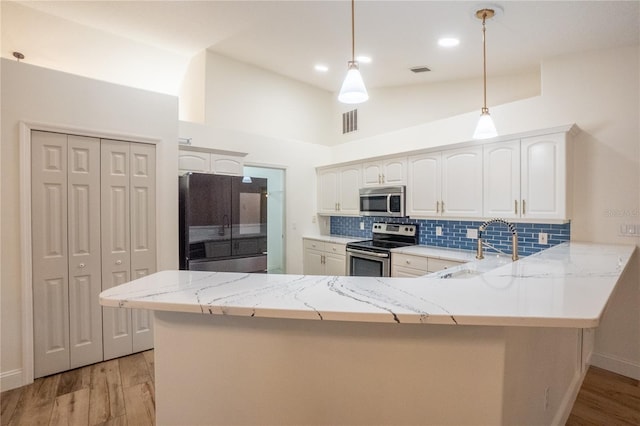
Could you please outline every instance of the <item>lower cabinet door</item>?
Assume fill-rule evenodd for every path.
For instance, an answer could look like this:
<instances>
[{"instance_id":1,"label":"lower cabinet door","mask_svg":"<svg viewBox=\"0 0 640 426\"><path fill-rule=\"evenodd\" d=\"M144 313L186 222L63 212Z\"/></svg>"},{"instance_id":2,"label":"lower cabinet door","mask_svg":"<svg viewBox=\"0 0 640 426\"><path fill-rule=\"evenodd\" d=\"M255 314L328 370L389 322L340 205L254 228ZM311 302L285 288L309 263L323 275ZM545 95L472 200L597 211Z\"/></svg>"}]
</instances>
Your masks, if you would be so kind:
<instances>
[{"instance_id":1,"label":"lower cabinet door","mask_svg":"<svg viewBox=\"0 0 640 426\"><path fill-rule=\"evenodd\" d=\"M344 255L329 253L325 253L325 275L332 276L342 276L346 275L346 256Z\"/></svg>"}]
</instances>

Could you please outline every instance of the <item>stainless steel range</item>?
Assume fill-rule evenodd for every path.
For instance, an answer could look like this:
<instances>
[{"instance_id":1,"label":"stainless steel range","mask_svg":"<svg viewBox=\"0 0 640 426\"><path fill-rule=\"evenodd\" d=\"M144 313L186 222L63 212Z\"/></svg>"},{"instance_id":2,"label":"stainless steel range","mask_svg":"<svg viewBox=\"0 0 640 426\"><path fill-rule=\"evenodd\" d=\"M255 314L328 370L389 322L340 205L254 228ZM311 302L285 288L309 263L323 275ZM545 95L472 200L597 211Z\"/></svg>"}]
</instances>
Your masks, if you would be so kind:
<instances>
[{"instance_id":1,"label":"stainless steel range","mask_svg":"<svg viewBox=\"0 0 640 426\"><path fill-rule=\"evenodd\" d=\"M391 249L418 244L418 226L413 224L374 223L372 227L373 239L349 243L346 245L347 259L347 275L354 276L386 277L390 276L390 265Z\"/></svg>"}]
</instances>

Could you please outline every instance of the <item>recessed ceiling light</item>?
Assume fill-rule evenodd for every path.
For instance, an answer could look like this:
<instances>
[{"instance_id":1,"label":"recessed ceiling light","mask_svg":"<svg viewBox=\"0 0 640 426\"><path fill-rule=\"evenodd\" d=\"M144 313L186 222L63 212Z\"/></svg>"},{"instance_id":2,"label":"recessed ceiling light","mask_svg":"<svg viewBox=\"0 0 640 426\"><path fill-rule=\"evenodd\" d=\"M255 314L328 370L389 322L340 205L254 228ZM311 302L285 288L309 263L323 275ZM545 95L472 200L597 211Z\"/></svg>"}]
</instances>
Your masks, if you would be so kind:
<instances>
[{"instance_id":1,"label":"recessed ceiling light","mask_svg":"<svg viewBox=\"0 0 640 426\"><path fill-rule=\"evenodd\" d=\"M458 46L460 42L459 39L450 37L443 37L438 40L438 45L442 47L453 47Z\"/></svg>"},{"instance_id":2,"label":"recessed ceiling light","mask_svg":"<svg viewBox=\"0 0 640 426\"><path fill-rule=\"evenodd\" d=\"M360 55L362 56L357 56L356 59L359 63L367 64L372 62L372 60L371 58L367 56L364 56Z\"/></svg>"},{"instance_id":3,"label":"recessed ceiling light","mask_svg":"<svg viewBox=\"0 0 640 426\"><path fill-rule=\"evenodd\" d=\"M316 64L314 67L315 70L319 72L327 72L329 68L328 67L328 66L321 64Z\"/></svg>"}]
</instances>

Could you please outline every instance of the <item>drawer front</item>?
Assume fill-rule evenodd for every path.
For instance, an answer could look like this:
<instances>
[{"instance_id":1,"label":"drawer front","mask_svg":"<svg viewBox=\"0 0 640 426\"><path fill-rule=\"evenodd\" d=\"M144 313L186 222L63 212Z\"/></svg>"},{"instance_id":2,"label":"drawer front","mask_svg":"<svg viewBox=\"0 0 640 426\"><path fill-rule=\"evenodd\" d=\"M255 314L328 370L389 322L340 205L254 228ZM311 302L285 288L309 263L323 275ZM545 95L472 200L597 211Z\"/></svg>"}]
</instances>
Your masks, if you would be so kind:
<instances>
[{"instance_id":1,"label":"drawer front","mask_svg":"<svg viewBox=\"0 0 640 426\"><path fill-rule=\"evenodd\" d=\"M393 264L391 268L391 276L394 277L413 278L420 277L425 275L425 271Z\"/></svg>"},{"instance_id":2,"label":"drawer front","mask_svg":"<svg viewBox=\"0 0 640 426\"><path fill-rule=\"evenodd\" d=\"M456 266L457 266L462 264L466 262L461 262L448 260L429 258L429 272L435 272L450 268Z\"/></svg>"},{"instance_id":3,"label":"drawer front","mask_svg":"<svg viewBox=\"0 0 640 426\"><path fill-rule=\"evenodd\" d=\"M310 249L324 251L325 249L325 243L320 241L309 239L304 239L304 249Z\"/></svg>"},{"instance_id":4,"label":"drawer front","mask_svg":"<svg viewBox=\"0 0 640 426\"><path fill-rule=\"evenodd\" d=\"M331 253L343 255L346 253L346 245L342 244L334 243L324 243L324 249L327 253Z\"/></svg>"},{"instance_id":5,"label":"drawer front","mask_svg":"<svg viewBox=\"0 0 640 426\"><path fill-rule=\"evenodd\" d=\"M429 270L428 266L431 260L426 257L401 254L392 253L392 263L393 265L405 267L424 271L426 274Z\"/></svg>"}]
</instances>

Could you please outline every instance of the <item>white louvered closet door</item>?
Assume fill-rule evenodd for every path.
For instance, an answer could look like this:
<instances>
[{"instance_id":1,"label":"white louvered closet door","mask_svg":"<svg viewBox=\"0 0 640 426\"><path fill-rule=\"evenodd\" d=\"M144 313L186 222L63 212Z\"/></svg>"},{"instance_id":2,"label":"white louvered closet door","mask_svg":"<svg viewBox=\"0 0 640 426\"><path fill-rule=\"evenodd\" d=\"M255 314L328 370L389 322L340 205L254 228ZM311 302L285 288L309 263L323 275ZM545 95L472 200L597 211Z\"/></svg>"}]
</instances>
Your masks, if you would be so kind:
<instances>
[{"instance_id":1,"label":"white louvered closet door","mask_svg":"<svg viewBox=\"0 0 640 426\"><path fill-rule=\"evenodd\" d=\"M102 228L102 289L105 290L129 281L131 268L130 255L130 212L129 208L130 198L130 144L126 142L101 140L101 206L102 214L101 218ZM105 360L132 353L132 340L131 313L130 309L103 307L103 322L104 356Z\"/></svg>"},{"instance_id":2,"label":"white louvered closet door","mask_svg":"<svg viewBox=\"0 0 640 426\"><path fill-rule=\"evenodd\" d=\"M131 262L132 280L156 272L156 218L155 214L156 194L155 146L146 144L130 143L130 153L131 177L130 181L131 219ZM153 348L153 336L152 311L135 309L131 311L132 323L133 352L136 352Z\"/></svg>"}]
</instances>

